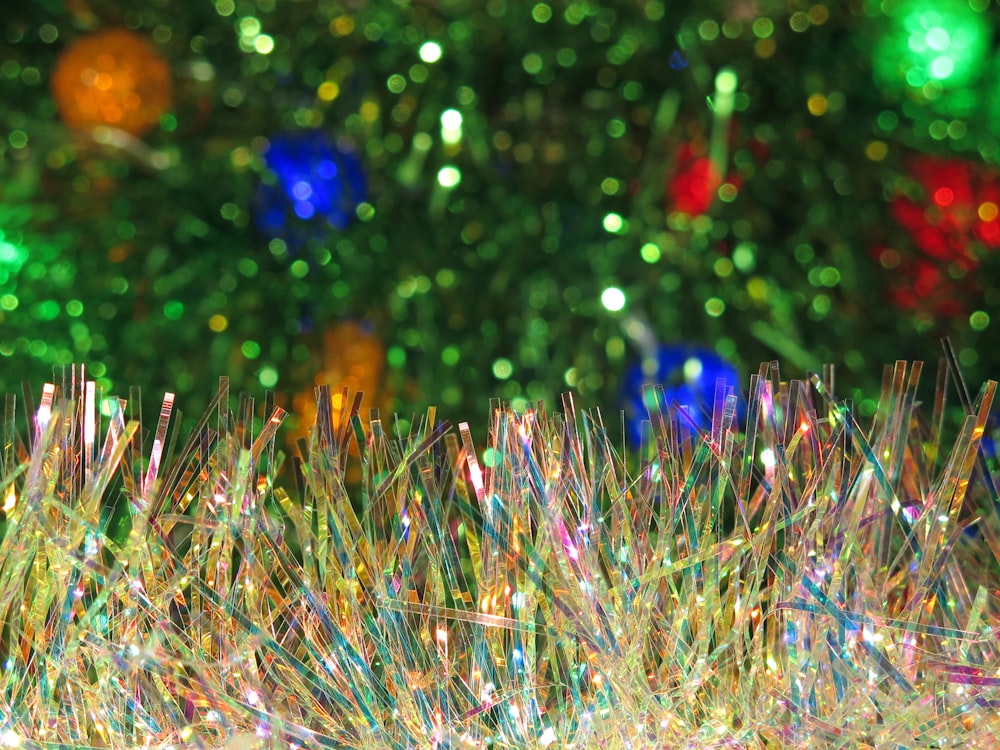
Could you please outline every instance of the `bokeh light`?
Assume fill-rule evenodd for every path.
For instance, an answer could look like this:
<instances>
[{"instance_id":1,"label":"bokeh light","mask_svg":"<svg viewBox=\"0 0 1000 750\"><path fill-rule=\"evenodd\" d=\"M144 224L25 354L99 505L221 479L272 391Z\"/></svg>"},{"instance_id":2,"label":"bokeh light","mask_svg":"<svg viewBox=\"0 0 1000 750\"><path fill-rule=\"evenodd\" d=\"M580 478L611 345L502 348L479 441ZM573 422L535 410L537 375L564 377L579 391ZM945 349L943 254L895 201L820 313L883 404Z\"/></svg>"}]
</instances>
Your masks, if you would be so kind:
<instances>
[{"instance_id":1,"label":"bokeh light","mask_svg":"<svg viewBox=\"0 0 1000 750\"><path fill-rule=\"evenodd\" d=\"M973 9L967 0L906 0L890 7L887 30L877 39L873 53L873 72L879 85L891 90L905 86L912 90L922 90L928 83L948 88L959 88L975 82L985 71L989 62L988 54L993 30L990 16L981 10Z\"/></svg>"},{"instance_id":2,"label":"bokeh light","mask_svg":"<svg viewBox=\"0 0 1000 750\"><path fill-rule=\"evenodd\" d=\"M601 297L602 305L608 310L614 312L620 311L625 307L626 301L626 296L620 288L616 287L609 287L602 292Z\"/></svg>"}]
</instances>

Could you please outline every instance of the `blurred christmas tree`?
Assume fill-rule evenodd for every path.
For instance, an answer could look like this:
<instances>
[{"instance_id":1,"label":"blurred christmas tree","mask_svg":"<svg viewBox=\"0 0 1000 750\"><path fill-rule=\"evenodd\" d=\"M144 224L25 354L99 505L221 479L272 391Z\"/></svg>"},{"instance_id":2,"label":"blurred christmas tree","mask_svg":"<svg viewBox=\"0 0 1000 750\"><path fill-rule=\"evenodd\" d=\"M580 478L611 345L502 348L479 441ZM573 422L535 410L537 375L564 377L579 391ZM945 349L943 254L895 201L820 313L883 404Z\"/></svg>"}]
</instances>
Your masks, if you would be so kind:
<instances>
[{"instance_id":1,"label":"blurred christmas tree","mask_svg":"<svg viewBox=\"0 0 1000 750\"><path fill-rule=\"evenodd\" d=\"M406 414L431 402L466 420L485 415L489 398L540 400L572 387L587 404L620 409L625 373L663 346L709 347L745 374L775 357L798 373L836 362L846 383L874 396L882 363L899 358L937 358L937 338L949 335L972 381L1000 372L1000 351L986 343L1000 296L994 248L1000 246L996 68L991 35L999 13L984 0L911 0L837 3L761 0L573 2L297 0L217 0L213 2L35 0L5 9L5 55L0 67L0 306L4 390L47 376L50 367L84 360L108 392L126 392L129 384L180 392L189 413L198 413L218 373L246 390L276 389L288 404L324 374L376 386L370 403ZM663 381L696 378L702 367L649 373Z\"/></svg>"}]
</instances>

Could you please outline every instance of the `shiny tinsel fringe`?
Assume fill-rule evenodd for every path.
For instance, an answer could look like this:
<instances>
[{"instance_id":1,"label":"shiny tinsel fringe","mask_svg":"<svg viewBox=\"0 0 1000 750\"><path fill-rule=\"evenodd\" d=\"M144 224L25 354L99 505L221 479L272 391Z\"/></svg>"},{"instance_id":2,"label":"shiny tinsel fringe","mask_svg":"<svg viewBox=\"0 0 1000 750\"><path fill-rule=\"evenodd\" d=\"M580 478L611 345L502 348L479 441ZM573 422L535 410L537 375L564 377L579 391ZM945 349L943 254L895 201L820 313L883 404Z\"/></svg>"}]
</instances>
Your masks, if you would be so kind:
<instances>
[{"instance_id":1,"label":"shiny tinsel fringe","mask_svg":"<svg viewBox=\"0 0 1000 750\"><path fill-rule=\"evenodd\" d=\"M889 368L876 413L866 421L833 395L832 374L783 383L773 363L751 378L745 403L721 388L706 426L653 390L645 444L618 451L598 413L578 413L568 397L560 413L494 407L484 451L475 449L469 427L438 424L432 410L403 434L376 418L361 420L358 398L319 388L317 423L308 441L285 460L275 438L285 413L268 402L261 413L246 399L232 412L226 382L191 434L177 438L169 394L151 433L144 434L126 401L103 397L76 367L28 406L29 426L20 430L12 398L3 413L0 494L5 522L0 559L0 746L35 748L344 748L371 750L494 748L993 748L1000 746L999 523L992 460L982 444L996 384L987 382L973 404L957 382L965 420L950 432L945 421L945 376L929 414L915 400L920 365Z\"/></svg>"}]
</instances>

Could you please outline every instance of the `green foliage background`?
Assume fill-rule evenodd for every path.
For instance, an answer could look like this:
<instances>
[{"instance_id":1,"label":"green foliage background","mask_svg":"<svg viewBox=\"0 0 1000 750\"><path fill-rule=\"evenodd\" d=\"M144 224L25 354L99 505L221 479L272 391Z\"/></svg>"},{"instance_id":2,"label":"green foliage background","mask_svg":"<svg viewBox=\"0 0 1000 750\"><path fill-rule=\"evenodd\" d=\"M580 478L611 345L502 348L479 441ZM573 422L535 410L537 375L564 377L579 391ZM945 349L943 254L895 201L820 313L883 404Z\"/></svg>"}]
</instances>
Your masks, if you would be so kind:
<instances>
[{"instance_id":1,"label":"green foliage background","mask_svg":"<svg viewBox=\"0 0 1000 750\"><path fill-rule=\"evenodd\" d=\"M844 388L875 398L882 364L900 358L936 359L940 336L951 336L974 384L1000 370L988 315L998 307L997 260L970 237L967 252L978 261L974 288L956 264L942 271L966 309L955 318L894 308L886 293L902 271L882 266L869 250L882 243L911 258L920 253L889 213L889 198L900 192L923 198L906 168L913 155L930 154L991 167L998 151L991 121L990 58L964 91L922 92L873 83L872 60L893 19L916 3L708 2L597 2L222 0L215 2L37 0L5 9L5 59L0 66L0 227L5 243L0 254L0 379L8 391L47 377L52 368L83 360L108 392L176 390L187 412L196 413L213 392L216 375L229 374L237 389L275 388L283 399L311 385L322 358L322 331L343 320L366 320L388 352L382 405L406 414L436 402L444 416L480 420L491 397L550 401L571 386L586 404L619 409L620 375L637 354L623 324L642 319L660 341L708 344L750 374L762 360L780 359L791 376L833 362ZM59 52L92 30L123 25L153 39L175 75L175 107L156 130L127 150L62 125L47 84ZM253 226L255 188L265 171L261 153L270 134L316 127L356 145L369 179L371 207L346 230L312 238L305 247L267 240ZM726 66L739 77L727 158L736 193L696 219L672 213L664 186L678 170L677 148L711 138L713 79ZM463 140L451 148L440 139L440 114L451 107L463 115ZM628 306L618 314L601 306L601 292L611 285L624 289ZM435 179L445 164L459 168L463 181L449 193ZM997 8L959 4L993 29ZM419 48L429 40L441 45L440 61L423 62ZM432 149L421 159L413 141L426 132ZM266 55L252 47L260 33L274 40ZM621 231L604 229L609 213L624 219ZM808 101L821 94L824 114L811 114ZM318 93L327 81L337 85L331 102ZM221 314L228 326L217 333L207 323Z\"/></svg>"}]
</instances>

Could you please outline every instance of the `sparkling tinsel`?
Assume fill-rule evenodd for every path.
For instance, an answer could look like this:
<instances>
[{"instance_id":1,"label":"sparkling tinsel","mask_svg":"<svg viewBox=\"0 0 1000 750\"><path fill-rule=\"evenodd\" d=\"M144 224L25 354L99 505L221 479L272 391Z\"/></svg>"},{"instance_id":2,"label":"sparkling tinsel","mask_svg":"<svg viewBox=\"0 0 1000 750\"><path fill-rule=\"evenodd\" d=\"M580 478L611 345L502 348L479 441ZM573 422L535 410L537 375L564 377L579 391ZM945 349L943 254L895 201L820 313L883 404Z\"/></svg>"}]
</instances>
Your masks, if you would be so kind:
<instances>
[{"instance_id":1,"label":"sparkling tinsel","mask_svg":"<svg viewBox=\"0 0 1000 750\"><path fill-rule=\"evenodd\" d=\"M5 523L0 559L0 743L9 747L215 748L668 748L997 747L1000 653L996 640L999 538L992 468L979 449L997 384L989 381L972 404L960 378L956 385L966 415L953 440L944 441L948 370L942 369L932 409L924 410L915 399L920 365L888 368L877 413L864 421L833 394L833 373L783 383L774 363L750 378L746 425L734 425L737 397L720 388L711 425L699 432L654 391L645 441L638 452L619 453L599 413L579 412L567 396L560 414L495 406L484 451L477 450L468 426L437 423L433 410L400 435L392 421L360 417L360 398L319 387L317 424L299 455L284 459L275 438L285 413L265 398L262 414L248 398L232 411L226 380L196 428L183 440L173 430L173 396L167 395L151 435L139 427L138 399L104 398L79 368L44 389L23 432L13 398L4 407L1 493Z\"/></svg>"}]
</instances>

